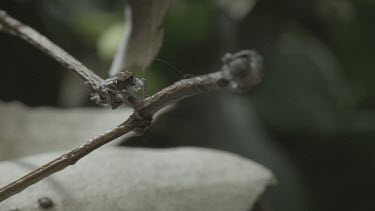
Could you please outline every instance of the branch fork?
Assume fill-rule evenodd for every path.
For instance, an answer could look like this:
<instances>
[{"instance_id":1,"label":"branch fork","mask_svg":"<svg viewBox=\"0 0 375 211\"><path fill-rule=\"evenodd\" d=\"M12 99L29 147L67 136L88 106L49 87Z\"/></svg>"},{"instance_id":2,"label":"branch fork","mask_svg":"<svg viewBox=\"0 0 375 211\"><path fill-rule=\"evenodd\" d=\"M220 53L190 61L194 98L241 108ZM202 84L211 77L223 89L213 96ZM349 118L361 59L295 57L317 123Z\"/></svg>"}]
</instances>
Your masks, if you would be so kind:
<instances>
[{"instance_id":1,"label":"branch fork","mask_svg":"<svg viewBox=\"0 0 375 211\"><path fill-rule=\"evenodd\" d=\"M223 64L222 68L217 72L181 80L149 97L145 98L139 98L134 94L139 88L139 79L134 78L133 74L128 71L124 71L115 77L104 80L102 79L66 52L33 29L23 24L0 10L0 30L19 37L48 55L68 69L72 70L80 76L90 88L92 92L92 99L98 103L116 108L123 104L129 105L134 108L134 112L125 122L106 132L91 139L81 146L66 153L9 184L0 189L0 203L10 197L43 179L74 164L82 158L107 143L130 132L134 132L138 135L142 135L151 124L152 119L155 113L169 104L174 103L184 98L199 94L205 92L218 89L227 89L236 94L242 94L248 91L253 87L261 82L262 75L261 71L262 67L262 59L255 51L245 50L232 54L227 54L222 58Z\"/></svg>"},{"instance_id":2,"label":"branch fork","mask_svg":"<svg viewBox=\"0 0 375 211\"><path fill-rule=\"evenodd\" d=\"M129 70L125 70L117 74L117 76L109 78L101 82L99 86L95 90L91 90L91 99L98 104L104 106L110 106L113 110L122 105L126 105L134 108L133 104L140 100L137 94L138 91L142 89L143 93L143 96L147 95L145 80L141 79L135 78L133 73Z\"/></svg>"}]
</instances>

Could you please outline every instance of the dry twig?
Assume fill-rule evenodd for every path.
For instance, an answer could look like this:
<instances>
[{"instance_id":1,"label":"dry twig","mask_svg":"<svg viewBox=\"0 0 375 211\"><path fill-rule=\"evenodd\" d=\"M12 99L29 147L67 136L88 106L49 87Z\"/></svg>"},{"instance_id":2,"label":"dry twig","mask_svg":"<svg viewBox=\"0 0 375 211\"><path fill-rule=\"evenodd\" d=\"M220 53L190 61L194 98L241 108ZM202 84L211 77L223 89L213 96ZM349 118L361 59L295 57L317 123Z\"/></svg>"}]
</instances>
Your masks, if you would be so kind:
<instances>
[{"instance_id":1,"label":"dry twig","mask_svg":"<svg viewBox=\"0 0 375 211\"><path fill-rule=\"evenodd\" d=\"M0 10L0 30L18 37L24 40L28 43L40 50L44 53L51 57L66 68L76 73L85 81L90 85L93 90L96 90L99 85L103 80L97 75L92 71L90 70L80 62L74 58L65 51L58 46L53 43L48 39L30 27L24 24L8 15L5 11Z\"/></svg>"},{"instance_id":2,"label":"dry twig","mask_svg":"<svg viewBox=\"0 0 375 211\"><path fill-rule=\"evenodd\" d=\"M0 189L0 202L20 192L41 180L76 163L77 161L101 146L119 137L132 131L140 136L150 125L154 114L159 110L170 104L178 101L184 98L204 92L221 88L226 88L235 93L244 93L256 85L261 81L261 57L253 51L248 50L244 50L234 54L226 54L223 58L224 64L220 71L213 73L179 81L172 85L145 99L137 99L132 103L135 110L132 116L120 125L98 136L93 138L83 145L63 155L20 178ZM65 66L78 74L92 85L96 89L101 86L103 80L96 75L67 53L31 28L10 17L4 12L0 10L0 29L20 37L47 54Z\"/></svg>"}]
</instances>

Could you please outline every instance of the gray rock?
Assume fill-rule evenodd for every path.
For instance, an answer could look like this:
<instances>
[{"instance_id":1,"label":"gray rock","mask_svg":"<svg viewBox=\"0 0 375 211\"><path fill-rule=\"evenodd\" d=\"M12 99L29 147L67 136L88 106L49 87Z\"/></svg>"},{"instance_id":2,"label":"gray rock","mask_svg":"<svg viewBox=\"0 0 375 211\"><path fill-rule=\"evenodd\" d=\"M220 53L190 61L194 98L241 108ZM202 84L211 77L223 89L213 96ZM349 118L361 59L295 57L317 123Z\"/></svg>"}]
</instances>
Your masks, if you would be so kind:
<instances>
[{"instance_id":1,"label":"gray rock","mask_svg":"<svg viewBox=\"0 0 375 211\"><path fill-rule=\"evenodd\" d=\"M227 152L198 148L178 148L163 150L109 147L97 151L84 158L75 165L45 179L0 204L0 211L9 211L13 209L24 210L30 210L79 211L100 211L104 210L113 211L124 210L128 211L149 210L172 211L178 210L185 211L201 210L210 211L246 211L250 209L258 196L264 192L267 186L274 183L275 179L269 170L252 161ZM4 185L61 154L59 153L32 156L17 160L0 162L0 186Z\"/></svg>"}]
</instances>

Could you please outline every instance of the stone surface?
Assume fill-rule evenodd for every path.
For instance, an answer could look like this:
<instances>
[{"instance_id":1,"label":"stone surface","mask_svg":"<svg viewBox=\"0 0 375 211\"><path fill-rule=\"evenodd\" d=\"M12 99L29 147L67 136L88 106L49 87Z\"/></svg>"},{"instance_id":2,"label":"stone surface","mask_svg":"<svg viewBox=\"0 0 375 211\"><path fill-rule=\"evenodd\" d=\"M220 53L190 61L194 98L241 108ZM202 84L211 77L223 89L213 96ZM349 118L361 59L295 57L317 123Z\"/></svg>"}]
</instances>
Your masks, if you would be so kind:
<instances>
[{"instance_id":1,"label":"stone surface","mask_svg":"<svg viewBox=\"0 0 375 211\"><path fill-rule=\"evenodd\" d=\"M64 210L69 211L100 211L104 210L113 211L123 210L130 211L150 210L171 211L194 211L198 210L213 211L249 211L257 197L264 192L267 186L274 183L275 179L269 170L252 161L230 153L202 148L175 148L163 150L145 149L118 147L108 147L99 150L84 158L75 165L64 170L30 187L23 192L10 198L0 204L0 211L9 211L13 209L24 210L45 210L39 203L54 204L49 210L60 211ZM19 160L0 162L0 187L42 164L58 156L60 153L30 156Z\"/></svg>"}]
</instances>

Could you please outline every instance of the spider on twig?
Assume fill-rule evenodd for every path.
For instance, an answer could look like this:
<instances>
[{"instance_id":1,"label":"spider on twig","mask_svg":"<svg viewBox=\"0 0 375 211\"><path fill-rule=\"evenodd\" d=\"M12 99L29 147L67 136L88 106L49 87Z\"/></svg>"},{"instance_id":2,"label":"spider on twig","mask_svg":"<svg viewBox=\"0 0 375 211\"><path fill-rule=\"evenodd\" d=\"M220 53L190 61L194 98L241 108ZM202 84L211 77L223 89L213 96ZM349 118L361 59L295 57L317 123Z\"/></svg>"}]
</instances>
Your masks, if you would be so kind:
<instances>
[{"instance_id":1,"label":"spider on twig","mask_svg":"<svg viewBox=\"0 0 375 211\"><path fill-rule=\"evenodd\" d=\"M116 109L119 105L125 105L133 107L135 101L139 99L138 93L141 89L142 93L142 97L145 98L148 96L148 87L145 78L136 78L133 72L127 69L117 74L117 76L109 78L103 81L100 85L96 90L91 90L91 100L100 105L107 106L111 106L112 109Z\"/></svg>"}]
</instances>

